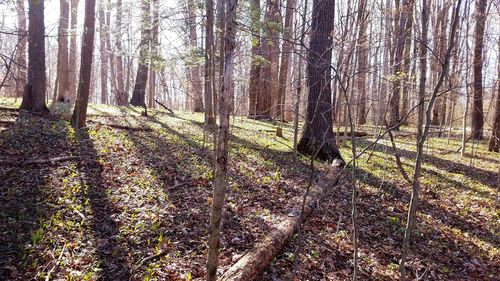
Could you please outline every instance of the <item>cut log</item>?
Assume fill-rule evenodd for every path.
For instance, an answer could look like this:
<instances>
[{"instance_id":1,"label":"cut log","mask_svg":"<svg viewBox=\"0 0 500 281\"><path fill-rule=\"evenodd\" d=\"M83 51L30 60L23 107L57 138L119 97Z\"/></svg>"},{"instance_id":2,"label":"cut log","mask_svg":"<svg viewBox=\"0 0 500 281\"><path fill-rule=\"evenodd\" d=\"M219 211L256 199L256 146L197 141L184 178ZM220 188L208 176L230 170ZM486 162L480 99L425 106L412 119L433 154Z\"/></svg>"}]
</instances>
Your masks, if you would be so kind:
<instances>
[{"instance_id":1,"label":"cut log","mask_svg":"<svg viewBox=\"0 0 500 281\"><path fill-rule=\"evenodd\" d=\"M298 199L289 215L283 218L279 224L266 236L224 273L220 279L224 281L247 281L256 280L265 269L270 262L275 258L300 226L302 222L300 220L300 199ZM343 163L340 161L335 161L329 169L326 175L322 177L318 183L312 186L309 194L306 200L303 217L306 218L311 214L316 207L318 202L322 201L329 192L337 183L343 169Z\"/></svg>"},{"instance_id":2,"label":"cut log","mask_svg":"<svg viewBox=\"0 0 500 281\"><path fill-rule=\"evenodd\" d=\"M160 102L156 99L155 100L156 104L157 103L162 107L168 111L172 114L174 114L174 112L166 106Z\"/></svg>"}]
</instances>

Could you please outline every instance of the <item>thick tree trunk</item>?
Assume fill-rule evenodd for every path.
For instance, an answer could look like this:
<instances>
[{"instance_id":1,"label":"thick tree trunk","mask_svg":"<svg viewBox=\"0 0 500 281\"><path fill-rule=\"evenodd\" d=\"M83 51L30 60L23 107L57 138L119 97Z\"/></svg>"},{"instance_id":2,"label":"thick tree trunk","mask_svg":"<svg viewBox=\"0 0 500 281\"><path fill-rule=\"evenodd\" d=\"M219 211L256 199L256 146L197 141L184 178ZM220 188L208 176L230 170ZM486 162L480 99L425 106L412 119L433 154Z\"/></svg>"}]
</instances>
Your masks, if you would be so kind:
<instances>
[{"instance_id":1,"label":"thick tree trunk","mask_svg":"<svg viewBox=\"0 0 500 281\"><path fill-rule=\"evenodd\" d=\"M331 70L330 66L332 55L332 38L333 24L334 0L314 0L312 14L312 32L309 46L307 71L308 75L308 85L309 89L306 121L302 136L297 147L300 152L311 155L317 155L317 158L324 160L342 159L336 143L332 127L332 123L331 80Z\"/></svg>"},{"instance_id":2,"label":"thick tree trunk","mask_svg":"<svg viewBox=\"0 0 500 281\"><path fill-rule=\"evenodd\" d=\"M216 121L214 109L213 104L213 83L215 78L214 67L214 34L213 30L214 24L214 5L213 0L206 0L206 28L205 51L205 69L204 86L205 94L204 92L205 102L205 125L209 127L215 125Z\"/></svg>"},{"instance_id":3,"label":"thick tree trunk","mask_svg":"<svg viewBox=\"0 0 500 281\"><path fill-rule=\"evenodd\" d=\"M260 72L261 64L259 57L261 54L261 33L261 27L260 18L261 14L260 7L260 0L252 0L250 8L251 14L251 32L252 30L251 53L252 56L251 63L249 85L248 89L249 93L249 100L248 117L251 118L258 119L257 110L260 92L259 89Z\"/></svg>"},{"instance_id":4,"label":"thick tree trunk","mask_svg":"<svg viewBox=\"0 0 500 281\"><path fill-rule=\"evenodd\" d=\"M207 281L215 281L217 278L217 268L219 251L221 220L226 188L226 179L228 166L229 134L229 120L231 109L232 100L234 95L234 85L233 76L234 68L233 64L234 56L234 51L236 43L235 37L237 28L236 23L236 18L237 0L226 0L227 5L226 22L227 20L225 35L225 49L223 81L219 102L220 106L219 114L220 122L218 133L215 167L215 176L213 184L214 187L212 208L210 216L209 236L209 245L207 263Z\"/></svg>"},{"instance_id":5,"label":"thick tree trunk","mask_svg":"<svg viewBox=\"0 0 500 281\"><path fill-rule=\"evenodd\" d=\"M82 39L80 76L79 81L76 101L71 121L73 127L78 129L86 126L87 109L90 91L90 87L92 67L92 62L94 46L95 20L95 0L85 0L85 8L84 31Z\"/></svg>"},{"instance_id":6,"label":"thick tree trunk","mask_svg":"<svg viewBox=\"0 0 500 281\"><path fill-rule=\"evenodd\" d=\"M282 50L281 63L279 71L278 92L277 96L276 117L280 120L285 121L285 114L286 92L287 81L289 69L289 62L291 53L292 41L292 30L293 16L295 8L295 0L287 0L285 17L284 34L283 39Z\"/></svg>"},{"instance_id":7,"label":"thick tree trunk","mask_svg":"<svg viewBox=\"0 0 500 281\"><path fill-rule=\"evenodd\" d=\"M476 0L475 5L476 24L475 27L475 44L473 54L473 95L472 118L472 137L477 140L483 139L483 126L484 122L483 103L483 87L482 82L483 54L484 38L486 18L486 12L487 0Z\"/></svg>"},{"instance_id":8,"label":"thick tree trunk","mask_svg":"<svg viewBox=\"0 0 500 281\"><path fill-rule=\"evenodd\" d=\"M108 84L107 85L108 67L108 52L106 44L106 40L109 35L108 30L108 25L106 22L106 13L105 9L107 9L105 0L100 0L98 15L99 17L100 31L99 35L100 39L99 45L100 57L100 82L101 90L100 103L105 104L107 100Z\"/></svg>"},{"instance_id":9,"label":"thick tree trunk","mask_svg":"<svg viewBox=\"0 0 500 281\"><path fill-rule=\"evenodd\" d=\"M18 33L19 31L18 40L18 45L16 55L17 70L16 79L16 97L23 97L24 88L26 84L27 78L27 74L26 55L27 31L26 21L25 6L24 0L16 0L16 6L18 25Z\"/></svg>"},{"instance_id":10,"label":"thick tree trunk","mask_svg":"<svg viewBox=\"0 0 500 281\"><path fill-rule=\"evenodd\" d=\"M28 52L28 78L23 97L20 109L40 113L47 113L49 111L45 103L46 95L46 84L45 61L45 37L44 14L44 0L40 0L38 1L29 1L29 9Z\"/></svg>"},{"instance_id":11,"label":"thick tree trunk","mask_svg":"<svg viewBox=\"0 0 500 281\"><path fill-rule=\"evenodd\" d=\"M70 101L76 101L77 81L77 74L76 70L78 69L77 64L77 32L78 12L78 8L79 0L71 0L71 34L70 38L69 61L69 71L68 69L69 97Z\"/></svg>"},{"instance_id":12,"label":"thick tree trunk","mask_svg":"<svg viewBox=\"0 0 500 281\"><path fill-rule=\"evenodd\" d=\"M150 43L150 31L149 26L150 22L149 18L150 12L150 4L149 0L141 0L141 30L140 53L136 77L135 84L130 104L136 106L146 107L145 101L145 97L146 87L148 79L148 55Z\"/></svg>"}]
</instances>

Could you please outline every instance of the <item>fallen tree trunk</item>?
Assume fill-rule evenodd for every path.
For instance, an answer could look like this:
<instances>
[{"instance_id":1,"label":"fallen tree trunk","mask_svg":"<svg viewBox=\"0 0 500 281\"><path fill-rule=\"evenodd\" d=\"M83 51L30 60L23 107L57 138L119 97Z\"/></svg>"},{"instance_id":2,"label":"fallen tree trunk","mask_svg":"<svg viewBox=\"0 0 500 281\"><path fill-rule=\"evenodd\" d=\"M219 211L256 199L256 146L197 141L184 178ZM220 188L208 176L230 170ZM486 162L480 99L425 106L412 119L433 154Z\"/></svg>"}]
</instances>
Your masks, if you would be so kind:
<instances>
[{"instance_id":1,"label":"fallen tree trunk","mask_svg":"<svg viewBox=\"0 0 500 281\"><path fill-rule=\"evenodd\" d=\"M224 273L220 279L224 281L247 281L256 280L259 276L286 244L301 224L300 207L300 199L298 199L294 207L288 216L284 217L280 223L266 236ZM326 175L316 184L312 186L309 194L306 200L304 211L303 218L307 218L313 211L316 207L318 202L320 202L337 183L344 166L339 162L335 162L329 169Z\"/></svg>"}]
</instances>

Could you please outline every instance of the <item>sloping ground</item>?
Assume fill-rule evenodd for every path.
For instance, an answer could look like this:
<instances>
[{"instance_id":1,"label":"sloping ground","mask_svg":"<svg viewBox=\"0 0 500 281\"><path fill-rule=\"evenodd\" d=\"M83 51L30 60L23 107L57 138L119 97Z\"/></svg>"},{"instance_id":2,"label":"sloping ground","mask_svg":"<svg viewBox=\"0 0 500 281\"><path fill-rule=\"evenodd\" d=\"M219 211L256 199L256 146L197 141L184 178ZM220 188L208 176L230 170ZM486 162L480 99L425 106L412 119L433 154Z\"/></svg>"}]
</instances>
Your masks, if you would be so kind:
<instances>
[{"instance_id":1,"label":"sloping ground","mask_svg":"<svg viewBox=\"0 0 500 281\"><path fill-rule=\"evenodd\" d=\"M64 117L45 119L10 110L0 110L0 149L0 261L0 277L10 280L26 280L45 277L49 271L53 278L76 280L146 280L156 278L162 280L188 280L204 277L211 193L211 138L204 136L201 126L202 115L184 114L169 116L162 112L151 110L150 117L143 117L133 108L92 107L88 130L76 133ZM286 140L273 136L274 124L237 118L233 121L231 150L229 190L224 220L220 266L222 270L228 267L272 227L277 216L287 214L286 206L293 197L301 195L308 169L305 162L294 165L291 160L290 145L291 133L289 125L284 130ZM76 156L73 160L24 165L26 159L44 159L62 156ZM68 113L62 108L59 112Z\"/></svg>"},{"instance_id":2,"label":"sloping ground","mask_svg":"<svg viewBox=\"0 0 500 281\"><path fill-rule=\"evenodd\" d=\"M67 106L57 105L62 118L44 119L19 113L14 110L0 109L0 279L15 280L43 279L49 271L53 278L73 280L178 280L203 279L205 262L208 220L211 196L211 138L203 135L202 115L177 113L174 117L151 109L149 118L140 116L140 110L128 107L90 106L90 129L76 134L66 121L70 110ZM478 144L474 152L477 159L462 158L455 152L461 144L453 139L448 145L445 139L432 139L426 149L421 210L408 271L424 280L495 280L500 271L499 211L495 204L498 192L498 158L485 150L485 144ZM295 165L291 161L291 126L284 124L285 139L275 137L273 123L234 118L232 122L230 185L225 214L220 265L223 272L271 229L277 217L289 214L286 206L294 197L302 195L309 172L306 159ZM357 173L361 190L358 210L361 280L390 280L395 278L410 191L394 164L390 144L382 143L362 158ZM344 181L304 226L303 249L295 255L297 241L293 241L261 276L260 280L290 280L295 276L295 280L348 280L351 274L352 247L350 219L350 203L351 187ZM414 155L412 138L398 137L398 146L409 174ZM23 165L26 159L43 159L59 156L75 156L73 160ZM350 147L341 149L345 158L349 161ZM360 138L358 146L365 147L370 140Z\"/></svg>"},{"instance_id":3,"label":"sloping ground","mask_svg":"<svg viewBox=\"0 0 500 281\"><path fill-rule=\"evenodd\" d=\"M427 146L422 181L422 192L416 232L413 238L407 272L416 280L500 280L500 217L498 192L500 164L498 154L488 152L486 143L476 144L473 152L476 158L462 158L456 151L460 146L460 141L433 138ZM407 208L412 188L405 182L395 165L390 143L382 143L374 149L373 154L362 157L357 175L360 192L358 201L359 249L360 280L394 280L400 277L397 271L406 220ZM297 254L298 240L291 243L262 276L260 280L349 280L352 273L351 201L351 185L341 185L304 226L303 248ZM398 139L398 148L407 172L411 175L414 158L414 139ZM361 148L367 146L370 140L359 141ZM468 153L472 153L472 141L468 146Z\"/></svg>"}]
</instances>

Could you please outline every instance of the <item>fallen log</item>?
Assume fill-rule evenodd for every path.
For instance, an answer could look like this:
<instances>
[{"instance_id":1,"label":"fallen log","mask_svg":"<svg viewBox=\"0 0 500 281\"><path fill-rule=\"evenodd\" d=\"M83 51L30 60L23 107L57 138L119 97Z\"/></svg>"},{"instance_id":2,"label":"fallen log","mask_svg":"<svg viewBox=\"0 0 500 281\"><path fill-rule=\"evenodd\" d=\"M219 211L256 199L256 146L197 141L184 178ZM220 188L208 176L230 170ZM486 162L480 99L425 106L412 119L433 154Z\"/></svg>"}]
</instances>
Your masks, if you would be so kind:
<instances>
[{"instance_id":1,"label":"fallen log","mask_svg":"<svg viewBox=\"0 0 500 281\"><path fill-rule=\"evenodd\" d=\"M245 254L232 266L223 274L219 280L226 281L247 281L256 280L265 269L270 262L275 258L300 226L302 222L301 223L300 208L299 198L294 207L288 216L284 217L280 223L266 236L250 250ZM318 183L312 186L305 203L303 218L307 218L313 211L316 207L318 202L322 201L329 192L337 183L343 169L343 163L336 161L329 169L326 175L322 177Z\"/></svg>"}]
</instances>

